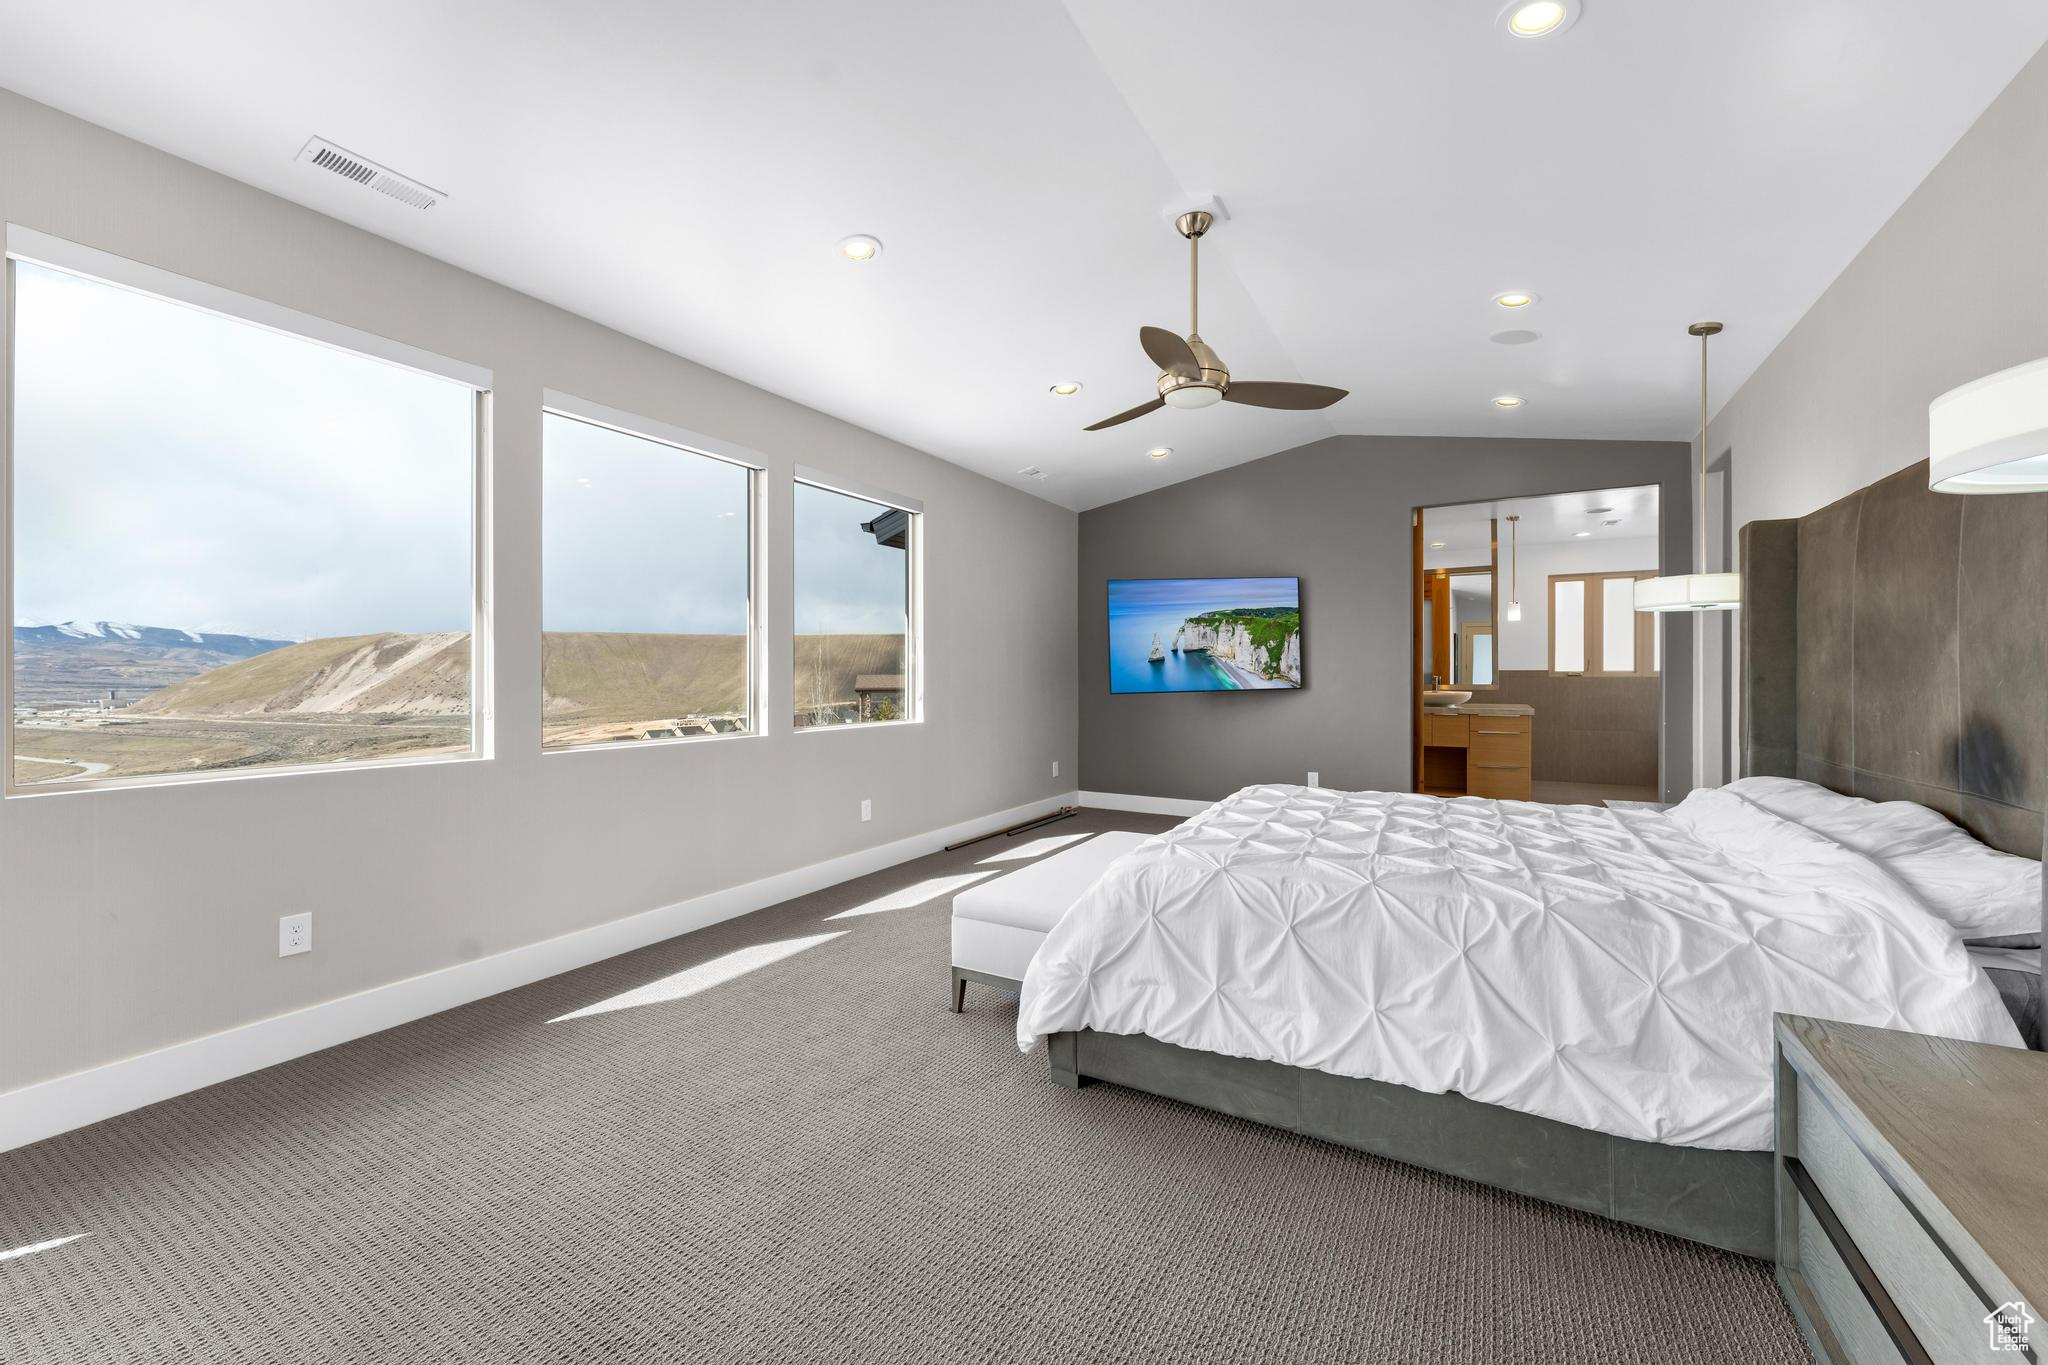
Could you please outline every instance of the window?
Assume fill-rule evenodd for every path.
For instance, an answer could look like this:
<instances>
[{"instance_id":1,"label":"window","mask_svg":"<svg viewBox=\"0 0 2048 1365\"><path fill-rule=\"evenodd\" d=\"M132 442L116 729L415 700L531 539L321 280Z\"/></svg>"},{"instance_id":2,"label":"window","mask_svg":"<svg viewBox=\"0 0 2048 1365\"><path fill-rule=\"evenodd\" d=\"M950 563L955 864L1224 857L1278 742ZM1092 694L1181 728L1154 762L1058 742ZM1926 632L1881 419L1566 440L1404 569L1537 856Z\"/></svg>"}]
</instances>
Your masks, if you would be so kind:
<instances>
[{"instance_id":1,"label":"window","mask_svg":"<svg viewBox=\"0 0 2048 1365\"><path fill-rule=\"evenodd\" d=\"M795 726L805 728L913 720L918 718L915 557L922 519L917 505L837 484L829 487L800 472L794 491L795 628L794 671Z\"/></svg>"},{"instance_id":2,"label":"window","mask_svg":"<svg viewBox=\"0 0 2048 1365\"><path fill-rule=\"evenodd\" d=\"M315 765L479 755L486 747L477 718L477 482L480 398L489 375L388 341L12 227L5 280L12 317L11 570L9 790L180 779Z\"/></svg>"},{"instance_id":3,"label":"window","mask_svg":"<svg viewBox=\"0 0 2048 1365\"><path fill-rule=\"evenodd\" d=\"M1655 676L1661 665L1655 615L1634 611L1635 581L1654 576L1654 571L1620 573L1553 576L1549 579L1550 605L1550 672L1555 675L1614 676Z\"/></svg>"},{"instance_id":4,"label":"window","mask_svg":"<svg viewBox=\"0 0 2048 1365\"><path fill-rule=\"evenodd\" d=\"M556 749L753 733L755 729L752 569L754 467L695 449L705 440L550 393L543 419L543 748Z\"/></svg>"}]
</instances>

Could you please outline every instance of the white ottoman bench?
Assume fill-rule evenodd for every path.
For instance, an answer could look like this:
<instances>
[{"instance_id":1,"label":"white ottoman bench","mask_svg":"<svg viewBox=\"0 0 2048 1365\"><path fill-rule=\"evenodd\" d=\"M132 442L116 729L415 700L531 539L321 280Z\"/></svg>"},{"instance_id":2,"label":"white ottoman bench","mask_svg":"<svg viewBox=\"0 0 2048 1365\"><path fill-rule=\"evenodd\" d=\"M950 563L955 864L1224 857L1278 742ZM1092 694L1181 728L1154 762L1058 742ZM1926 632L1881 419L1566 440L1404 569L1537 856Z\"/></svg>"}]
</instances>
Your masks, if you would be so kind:
<instances>
[{"instance_id":1,"label":"white ottoman bench","mask_svg":"<svg viewBox=\"0 0 2048 1365\"><path fill-rule=\"evenodd\" d=\"M1120 831L1101 833L1072 847L956 894L952 911L951 1010L962 1011L966 984L969 979L1016 990L1037 950L1053 926L1116 858L1142 844L1151 835Z\"/></svg>"}]
</instances>

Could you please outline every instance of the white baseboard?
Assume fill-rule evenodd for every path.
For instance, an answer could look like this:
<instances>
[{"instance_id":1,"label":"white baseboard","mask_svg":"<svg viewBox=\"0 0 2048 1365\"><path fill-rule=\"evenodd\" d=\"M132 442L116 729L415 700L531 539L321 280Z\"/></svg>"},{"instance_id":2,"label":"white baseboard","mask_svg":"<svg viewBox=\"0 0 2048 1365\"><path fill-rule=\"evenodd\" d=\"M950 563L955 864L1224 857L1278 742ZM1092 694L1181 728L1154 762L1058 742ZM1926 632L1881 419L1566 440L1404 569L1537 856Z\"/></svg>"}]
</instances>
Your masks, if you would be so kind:
<instances>
[{"instance_id":1,"label":"white baseboard","mask_svg":"<svg viewBox=\"0 0 2048 1365\"><path fill-rule=\"evenodd\" d=\"M1079 793L1070 792L531 944L0 1094L0 1152L8 1150L235 1077L633 950L938 851L949 843L1079 802Z\"/></svg>"},{"instance_id":2,"label":"white baseboard","mask_svg":"<svg viewBox=\"0 0 2048 1365\"><path fill-rule=\"evenodd\" d=\"M1199 813L1209 808L1213 802L1190 799L1171 798L1088 791L1082 791L1078 793L1079 803L1084 806L1126 812L1187 816Z\"/></svg>"}]
</instances>

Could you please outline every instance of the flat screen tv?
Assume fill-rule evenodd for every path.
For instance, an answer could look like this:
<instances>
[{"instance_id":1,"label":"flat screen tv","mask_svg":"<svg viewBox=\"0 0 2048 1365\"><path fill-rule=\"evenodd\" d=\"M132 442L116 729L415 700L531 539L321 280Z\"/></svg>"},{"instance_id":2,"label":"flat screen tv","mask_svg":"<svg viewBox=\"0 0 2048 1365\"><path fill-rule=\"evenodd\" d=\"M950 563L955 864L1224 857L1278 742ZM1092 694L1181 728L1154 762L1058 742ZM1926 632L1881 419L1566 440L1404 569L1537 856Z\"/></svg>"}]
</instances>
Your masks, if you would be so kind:
<instances>
[{"instance_id":1,"label":"flat screen tv","mask_svg":"<svg viewBox=\"0 0 2048 1365\"><path fill-rule=\"evenodd\" d=\"M1302 687L1303 632L1298 577L1109 580L1108 609L1111 690L1115 693L1220 692Z\"/></svg>"}]
</instances>

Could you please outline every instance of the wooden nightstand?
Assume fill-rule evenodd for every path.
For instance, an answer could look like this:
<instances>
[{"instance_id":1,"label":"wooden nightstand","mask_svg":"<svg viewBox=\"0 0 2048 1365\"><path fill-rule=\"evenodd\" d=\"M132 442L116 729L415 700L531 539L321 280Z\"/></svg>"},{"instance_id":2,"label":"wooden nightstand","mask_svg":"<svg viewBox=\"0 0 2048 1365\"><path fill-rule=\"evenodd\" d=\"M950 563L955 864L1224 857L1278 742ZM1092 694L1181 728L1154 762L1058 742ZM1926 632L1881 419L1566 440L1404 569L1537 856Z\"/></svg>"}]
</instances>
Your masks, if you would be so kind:
<instances>
[{"instance_id":1,"label":"wooden nightstand","mask_svg":"<svg viewBox=\"0 0 2048 1365\"><path fill-rule=\"evenodd\" d=\"M2048 1314L2048 1054L1787 1015L1776 1016L1776 1150L1778 1280L1817 1361L1838 1365L2040 1361L2048 1351L2048 1323L2033 1323L2029 1348L1997 1350L1992 1347L1993 1313Z\"/></svg>"}]
</instances>

